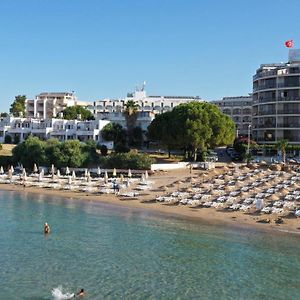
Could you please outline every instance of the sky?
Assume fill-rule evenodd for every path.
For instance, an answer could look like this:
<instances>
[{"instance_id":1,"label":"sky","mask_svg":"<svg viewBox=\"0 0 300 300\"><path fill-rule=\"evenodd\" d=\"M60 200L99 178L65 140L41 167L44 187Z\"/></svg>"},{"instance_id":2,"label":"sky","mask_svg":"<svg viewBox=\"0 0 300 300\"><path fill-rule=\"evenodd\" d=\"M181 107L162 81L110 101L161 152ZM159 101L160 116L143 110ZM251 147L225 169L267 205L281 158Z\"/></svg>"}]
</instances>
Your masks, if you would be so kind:
<instances>
[{"instance_id":1,"label":"sky","mask_svg":"<svg viewBox=\"0 0 300 300\"><path fill-rule=\"evenodd\" d=\"M300 47L299 0L254 0L250 1L232 0L139 0L0 0L0 111L7 112L16 95L22 94L31 99L36 95L42 92L74 91L79 99L85 101L93 101L105 98L122 98L146 81L147 95L199 96L205 100L215 100L227 96L246 95L252 91L252 77L261 63L287 62L288 50L284 45L285 40L294 39L296 48Z\"/></svg>"}]
</instances>

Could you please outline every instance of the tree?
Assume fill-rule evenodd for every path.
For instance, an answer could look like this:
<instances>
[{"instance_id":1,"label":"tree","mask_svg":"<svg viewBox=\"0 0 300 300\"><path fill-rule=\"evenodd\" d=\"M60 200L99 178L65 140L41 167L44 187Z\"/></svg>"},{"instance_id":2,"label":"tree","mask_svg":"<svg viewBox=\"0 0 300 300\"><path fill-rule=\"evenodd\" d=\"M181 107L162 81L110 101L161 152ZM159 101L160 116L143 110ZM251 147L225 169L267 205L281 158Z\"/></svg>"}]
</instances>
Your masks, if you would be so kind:
<instances>
[{"instance_id":1,"label":"tree","mask_svg":"<svg viewBox=\"0 0 300 300\"><path fill-rule=\"evenodd\" d=\"M230 118L222 113L217 106L210 103L193 101L193 102L177 105L172 111L161 114L154 119L148 128L148 136L160 141L170 149L172 147L187 149L190 153L189 156L196 160L198 151L204 151L210 147L215 147L221 145L227 145L233 143L235 136L235 124Z\"/></svg>"},{"instance_id":2,"label":"tree","mask_svg":"<svg viewBox=\"0 0 300 300\"><path fill-rule=\"evenodd\" d=\"M11 144L12 143L12 139L11 135L6 134L4 140L5 143L7 144Z\"/></svg>"},{"instance_id":3,"label":"tree","mask_svg":"<svg viewBox=\"0 0 300 300\"><path fill-rule=\"evenodd\" d=\"M78 115L81 115L81 120L93 120L95 119L93 115L89 110L82 106L76 105L74 106L70 106L64 109L62 113L63 113L63 118L69 120L73 120L77 119Z\"/></svg>"},{"instance_id":4,"label":"tree","mask_svg":"<svg viewBox=\"0 0 300 300\"><path fill-rule=\"evenodd\" d=\"M120 125L116 123L110 123L106 125L105 125L101 132L102 137L107 141L113 141L114 143L114 145L119 144L126 145L126 140L127 134L125 129Z\"/></svg>"},{"instance_id":5,"label":"tree","mask_svg":"<svg viewBox=\"0 0 300 300\"><path fill-rule=\"evenodd\" d=\"M138 104L136 104L133 100L129 100L125 105L125 109L124 112L126 122L128 139L128 144L131 145L132 145L133 137L133 131L136 126L136 124L138 113Z\"/></svg>"},{"instance_id":6,"label":"tree","mask_svg":"<svg viewBox=\"0 0 300 300\"><path fill-rule=\"evenodd\" d=\"M3 118L4 118L8 117L8 113L4 112L2 112L1 114L0 112L0 117Z\"/></svg>"},{"instance_id":7,"label":"tree","mask_svg":"<svg viewBox=\"0 0 300 300\"><path fill-rule=\"evenodd\" d=\"M18 95L17 97L16 95L14 102L11 104L10 113L12 113L14 117L20 116L21 113L23 117L24 115L25 117L25 106L26 96L24 95Z\"/></svg>"},{"instance_id":8,"label":"tree","mask_svg":"<svg viewBox=\"0 0 300 300\"><path fill-rule=\"evenodd\" d=\"M282 155L282 160L284 164L286 161L286 150L288 146L288 140L284 139L280 140L276 143L276 145L277 150L280 150Z\"/></svg>"},{"instance_id":9,"label":"tree","mask_svg":"<svg viewBox=\"0 0 300 300\"><path fill-rule=\"evenodd\" d=\"M132 145L137 147L141 147L143 143L143 131L141 127L138 126L133 128L132 137Z\"/></svg>"}]
</instances>

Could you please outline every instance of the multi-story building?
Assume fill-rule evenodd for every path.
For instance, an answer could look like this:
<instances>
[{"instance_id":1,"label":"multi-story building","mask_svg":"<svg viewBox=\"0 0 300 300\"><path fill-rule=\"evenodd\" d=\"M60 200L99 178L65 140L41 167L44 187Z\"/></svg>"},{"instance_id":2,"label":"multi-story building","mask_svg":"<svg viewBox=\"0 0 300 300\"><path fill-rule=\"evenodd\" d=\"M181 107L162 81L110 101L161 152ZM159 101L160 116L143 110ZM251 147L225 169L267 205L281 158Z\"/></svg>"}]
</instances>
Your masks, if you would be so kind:
<instances>
[{"instance_id":1,"label":"multi-story building","mask_svg":"<svg viewBox=\"0 0 300 300\"><path fill-rule=\"evenodd\" d=\"M29 99L26 100L26 117L33 118L41 118L43 119L57 117L58 113L62 112L66 107L71 106L78 105L87 106L91 103L79 101L73 92L52 92L50 93L41 93L34 98L33 100Z\"/></svg>"},{"instance_id":2,"label":"multi-story building","mask_svg":"<svg viewBox=\"0 0 300 300\"><path fill-rule=\"evenodd\" d=\"M289 53L289 62L285 63L266 64L262 64L253 77L253 105L252 128L253 138L260 143L275 143L281 139L285 139L294 144L300 144L300 50L296 49L292 49Z\"/></svg>"},{"instance_id":3,"label":"multi-story building","mask_svg":"<svg viewBox=\"0 0 300 300\"><path fill-rule=\"evenodd\" d=\"M251 125L252 117L252 96L238 96L236 97L224 97L220 100L211 102L216 105L220 108L223 113L228 115L232 118L235 123L237 127L237 135L244 136L248 135L249 129L249 125Z\"/></svg>"},{"instance_id":4,"label":"multi-story building","mask_svg":"<svg viewBox=\"0 0 300 300\"><path fill-rule=\"evenodd\" d=\"M21 142L29 135L36 136L44 140L51 138L56 138L62 141L78 139L79 141L86 142L89 140L93 140L100 144L104 144L105 142L102 138L101 133L101 129L110 122L106 120L94 120L88 121L56 119L53 118L49 119L40 119L13 117L8 117L0 120L0 143L3 143L6 135L10 135L13 140L17 140Z\"/></svg>"},{"instance_id":5,"label":"multi-story building","mask_svg":"<svg viewBox=\"0 0 300 300\"><path fill-rule=\"evenodd\" d=\"M147 96L144 86L140 89L137 88L135 92L132 93L128 93L126 99L106 99L95 101L93 107L89 106L88 108L93 112L95 118L106 119L118 123L124 127L126 127L126 124L124 114L125 106L128 101L133 101L137 104L138 108L137 126L139 126L145 131L155 117L155 115L172 110L176 106L182 103L187 103L193 101L204 101L198 96L194 97L190 96Z\"/></svg>"}]
</instances>

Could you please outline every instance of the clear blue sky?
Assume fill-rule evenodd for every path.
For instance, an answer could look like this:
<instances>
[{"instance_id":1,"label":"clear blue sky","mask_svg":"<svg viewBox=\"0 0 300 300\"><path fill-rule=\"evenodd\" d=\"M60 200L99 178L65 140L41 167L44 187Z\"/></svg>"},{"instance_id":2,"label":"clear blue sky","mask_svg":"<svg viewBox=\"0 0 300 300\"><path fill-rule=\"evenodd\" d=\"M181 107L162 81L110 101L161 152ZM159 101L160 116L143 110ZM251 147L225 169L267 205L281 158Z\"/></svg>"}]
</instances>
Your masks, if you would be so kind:
<instances>
[{"instance_id":1,"label":"clear blue sky","mask_svg":"<svg viewBox=\"0 0 300 300\"><path fill-rule=\"evenodd\" d=\"M284 45L285 41L292 38L300 49L299 0L254 0L250 1L230 0L180 0L0 0L0 111L7 111L16 94L25 94L29 99L44 91L75 91L80 99L90 101L107 97L123 97L146 79L148 95L198 95L204 99L212 100L227 96L247 95L252 89L252 76L261 63L266 63L286 61L288 52Z\"/></svg>"}]
</instances>

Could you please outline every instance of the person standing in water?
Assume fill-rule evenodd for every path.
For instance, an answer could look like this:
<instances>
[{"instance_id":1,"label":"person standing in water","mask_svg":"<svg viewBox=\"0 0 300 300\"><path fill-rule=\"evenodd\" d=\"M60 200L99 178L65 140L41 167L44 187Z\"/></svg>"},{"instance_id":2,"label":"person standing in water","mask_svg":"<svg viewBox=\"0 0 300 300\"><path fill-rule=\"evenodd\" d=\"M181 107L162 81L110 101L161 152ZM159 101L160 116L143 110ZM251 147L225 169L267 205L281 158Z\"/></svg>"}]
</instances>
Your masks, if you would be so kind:
<instances>
[{"instance_id":1,"label":"person standing in water","mask_svg":"<svg viewBox=\"0 0 300 300\"><path fill-rule=\"evenodd\" d=\"M50 227L47 222L44 224L44 232L45 234L49 234L51 231Z\"/></svg>"}]
</instances>

